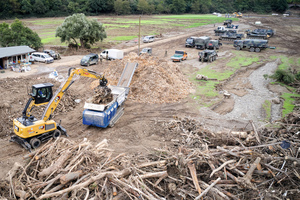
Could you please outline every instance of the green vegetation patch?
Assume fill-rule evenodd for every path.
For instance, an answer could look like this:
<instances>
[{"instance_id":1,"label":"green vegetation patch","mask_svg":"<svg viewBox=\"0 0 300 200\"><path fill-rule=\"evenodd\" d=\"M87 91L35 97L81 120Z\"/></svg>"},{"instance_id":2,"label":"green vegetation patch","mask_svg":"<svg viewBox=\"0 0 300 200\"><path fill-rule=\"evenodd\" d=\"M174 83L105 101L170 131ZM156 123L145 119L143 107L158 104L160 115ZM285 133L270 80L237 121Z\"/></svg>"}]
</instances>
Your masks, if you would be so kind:
<instances>
[{"instance_id":1,"label":"green vegetation patch","mask_svg":"<svg viewBox=\"0 0 300 200\"><path fill-rule=\"evenodd\" d=\"M300 58L296 59L298 58L290 58L286 56L282 55L278 55L280 56L271 56L270 58L274 60L277 60L275 59L280 58L281 62L281 63L278 67L278 69L285 70L289 69L292 66L296 66L294 65L298 64L298 69L300 66L299 67L300 63Z\"/></svg>"},{"instance_id":2,"label":"green vegetation patch","mask_svg":"<svg viewBox=\"0 0 300 200\"><path fill-rule=\"evenodd\" d=\"M54 45L52 44L57 45L66 45L66 43L64 43L62 44L60 40L60 38L56 37L46 37L48 38L44 38L40 41L44 44L49 44Z\"/></svg>"},{"instance_id":3,"label":"green vegetation patch","mask_svg":"<svg viewBox=\"0 0 300 200\"><path fill-rule=\"evenodd\" d=\"M128 41L138 37L139 36L119 36L111 38L111 40L122 41Z\"/></svg>"},{"instance_id":4,"label":"green vegetation patch","mask_svg":"<svg viewBox=\"0 0 300 200\"><path fill-rule=\"evenodd\" d=\"M284 117L288 114L292 112L293 112L294 106L295 108L294 101L295 103L295 98L300 98L300 94L286 93L284 93L281 97L284 99L282 115L282 117Z\"/></svg>"},{"instance_id":5,"label":"green vegetation patch","mask_svg":"<svg viewBox=\"0 0 300 200\"><path fill-rule=\"evenodd\" d=\"M270 121L271 119L271 102L269 100L265 100L265 101L262 106L265 112L266 118L265 119L266 121Z\"/></svg>"}]
</instances>

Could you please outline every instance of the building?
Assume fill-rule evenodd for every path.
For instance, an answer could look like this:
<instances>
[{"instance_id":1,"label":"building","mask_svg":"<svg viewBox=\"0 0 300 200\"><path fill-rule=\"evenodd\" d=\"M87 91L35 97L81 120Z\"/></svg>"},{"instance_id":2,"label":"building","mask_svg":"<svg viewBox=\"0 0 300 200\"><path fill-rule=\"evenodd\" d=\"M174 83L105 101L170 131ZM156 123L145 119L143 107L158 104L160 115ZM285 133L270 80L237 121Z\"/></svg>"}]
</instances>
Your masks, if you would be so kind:
<instances>
[{"instance_id":1,"label":"building","mask_svg":"<svg viewBox=\"0 0 300 200\"><path fill-rule=\"evenodd\" d=\"M30 53L35 52L35 50L27 46L15 46L11 47L6 47L0 48L0 69L7 68L11 65L22 62L28 62Z\"/></svg>"}]
</instances>

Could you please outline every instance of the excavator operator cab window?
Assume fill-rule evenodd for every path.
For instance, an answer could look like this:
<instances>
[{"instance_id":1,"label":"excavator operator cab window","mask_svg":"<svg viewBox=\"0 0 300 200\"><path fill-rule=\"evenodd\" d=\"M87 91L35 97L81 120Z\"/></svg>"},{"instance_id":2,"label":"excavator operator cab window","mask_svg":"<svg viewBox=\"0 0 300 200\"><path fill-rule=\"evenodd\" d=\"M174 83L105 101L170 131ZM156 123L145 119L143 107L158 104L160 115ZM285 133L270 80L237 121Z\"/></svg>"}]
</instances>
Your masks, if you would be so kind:
<instances>
[{"instance_id":1,"label":"excavator operator cab window","mask_svg":"<svg viewBox=\"0 0 300 200\"><path fill-rule=\"evenodd\" d=\"M35 104L39 104L49 102L52 97L52 90L53 84L49 83L44 83L40 84L37 84L32 86L32 91L31 95L34 99L35 100Z\"/></svg>"}]
</instances>

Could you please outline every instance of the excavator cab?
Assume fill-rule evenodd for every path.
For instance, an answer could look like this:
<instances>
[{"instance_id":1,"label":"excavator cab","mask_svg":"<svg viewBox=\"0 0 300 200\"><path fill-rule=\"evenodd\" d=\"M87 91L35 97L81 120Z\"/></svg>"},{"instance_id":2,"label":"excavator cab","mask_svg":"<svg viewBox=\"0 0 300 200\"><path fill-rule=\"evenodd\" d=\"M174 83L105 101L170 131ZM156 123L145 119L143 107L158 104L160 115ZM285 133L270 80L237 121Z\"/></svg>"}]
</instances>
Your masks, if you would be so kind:
<instances>
[{"instance_id":1,"label":"excavator cab","mask_svg":"<svg viewBox=\"0 0 300 200\"><path fill-rule=\"evenodd\" d=\"M39 84L36 84L32 86L32 93L30 94L34 100L36 105L48 102L50 101L53 95L52 91L52 87L55 86L51 83L43 83Z\"/></svg>"}]
</instances>

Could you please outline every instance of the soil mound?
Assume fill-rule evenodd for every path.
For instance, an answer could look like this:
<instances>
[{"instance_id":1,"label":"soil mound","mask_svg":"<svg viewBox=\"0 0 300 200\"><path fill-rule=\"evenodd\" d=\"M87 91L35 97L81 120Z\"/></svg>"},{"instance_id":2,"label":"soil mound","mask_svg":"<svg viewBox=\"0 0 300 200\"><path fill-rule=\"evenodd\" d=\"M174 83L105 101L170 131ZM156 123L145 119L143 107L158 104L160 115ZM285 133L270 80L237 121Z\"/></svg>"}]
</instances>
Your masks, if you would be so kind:
<instances>
[{"instance_id":1,"label":"soil mound","mask_svg":"<svg viewBox=\"0 0 300 200\"><path fill-rule=\"evenodd\" d=\"M130 86L130 90L128 98L134 102L147 103L167 103L176 102L186 97L190 92L192 85L187 78L185 78L183 74L177 65L171 61L167 62L159 59L159 58L146 55L139 56L135 53L131 52L121 60L117 60L110 62L109 67L103 72L111 85L117 85L122 73L125 66L127 62L134 62L138 63L138 67L135 72L132 80Z\"/></svg>"}]
</instances>

